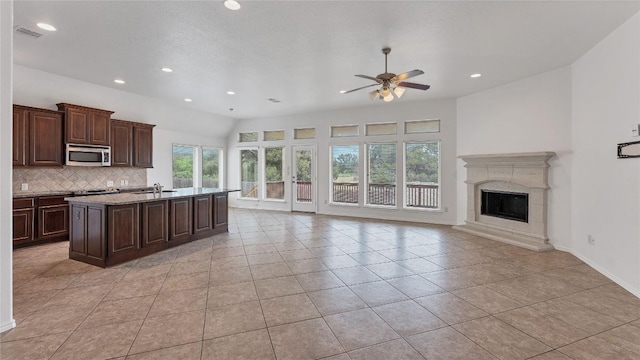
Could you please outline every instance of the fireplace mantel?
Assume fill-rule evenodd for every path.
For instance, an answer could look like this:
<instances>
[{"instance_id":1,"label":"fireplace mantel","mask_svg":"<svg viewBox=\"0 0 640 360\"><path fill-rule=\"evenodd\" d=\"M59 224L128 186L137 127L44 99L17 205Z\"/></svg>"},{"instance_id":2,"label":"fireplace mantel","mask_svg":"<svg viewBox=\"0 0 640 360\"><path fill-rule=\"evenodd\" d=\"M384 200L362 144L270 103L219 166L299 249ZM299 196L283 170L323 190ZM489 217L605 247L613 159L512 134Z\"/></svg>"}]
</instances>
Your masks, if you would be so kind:
<instances>
[{"instance_id":1,"label":"fireplace mantel","mask_svg":"<svg viewBox=\"0 0 640 360\"><path fill-rule=\"evenodd\" d=\"M548 243L547 230L547 199L549 159L554 156L555 152L534 152L530 153L514 153L458 156L466 163L467 175L465 182L467 186L467 218L464 225L454 226L455 229L480 236L537 251L545 251L552 250L553 246ZM528 222L521 222L481 215L481 190L507 191L525 193L529 195L529 207Z\"/></svg>"}]
</instances>

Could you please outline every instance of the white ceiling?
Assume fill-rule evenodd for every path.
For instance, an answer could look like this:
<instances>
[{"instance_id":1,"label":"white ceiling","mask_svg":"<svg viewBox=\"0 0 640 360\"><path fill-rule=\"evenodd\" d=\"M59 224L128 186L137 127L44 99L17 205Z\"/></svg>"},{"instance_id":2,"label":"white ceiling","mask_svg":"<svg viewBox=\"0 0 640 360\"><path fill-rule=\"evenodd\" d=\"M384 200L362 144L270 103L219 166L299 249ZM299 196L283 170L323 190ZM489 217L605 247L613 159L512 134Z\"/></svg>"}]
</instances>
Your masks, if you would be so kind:
<instances>
[{"instance_id":1,"label":"white ceiling","mask_svg":"<svg viewBox=\"0 0 640 360\"><path fill-rule=\"evenodd\" d=\"M14 24L43 33L41 38L35 39L16 33L14 37L14 63L32 68L160 99L178 105L239 119L281 115L367 105L371 104L366 90L343 95L338 92L370 84L367 80L352 76L359 73L374 76L384 71L383 47L390 46L389 72L400 73L418 68L426 73L409 81L432 85L429 91L408 89L401 101L458 97L570 64L582 55L640 9L640 1L466 1L241 1L242 10L228 11L221 0L211 1L15 1L14 6ZM55 25L59 31L48 33L35 26L39 21ZM114 84L115 77L127 80L125 85ZM164 73L159 69L166 66L174 69L173 73ZM469 75L478 72L484 75L472 80ZM279 99L281 103L268 102L268 98ZM234 90L237 95L226 95L227 90ZM194 102L184 103L183 98L191 98Z\"/></svg>"}]
</instances>

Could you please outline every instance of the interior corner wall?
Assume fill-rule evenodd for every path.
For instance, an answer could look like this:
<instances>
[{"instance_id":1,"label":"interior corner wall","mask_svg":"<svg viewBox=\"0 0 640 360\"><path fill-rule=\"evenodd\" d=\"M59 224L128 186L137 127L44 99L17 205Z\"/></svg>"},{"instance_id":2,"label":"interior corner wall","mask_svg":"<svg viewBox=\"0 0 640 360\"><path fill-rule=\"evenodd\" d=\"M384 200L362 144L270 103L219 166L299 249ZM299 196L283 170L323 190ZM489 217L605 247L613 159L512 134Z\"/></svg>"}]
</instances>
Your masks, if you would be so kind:
<instances>
[{"instance_id":1,"label":"interior corner wall","mask_svg":"<svg viewBox=\"0 0 640 360\"><path fill-rule=\"evenodd\" d=\"M640 124L640 14L639 12L613 32L572 65L573 99L572 139L574 154L573 158L572 215L571 219L574 254L636 295L640 297L640 158L616 159L616 143L640 141L639 137L632 137L632 127ZM586 240L589 233L595 240L595 245L590 245Z\"/></svg>"},{"instance_id":2,"label":"interior corner wall","mask_svg":"<svg viewBox=\"0 0 640 360\"><path fill-rule=\"evenodd\" d=\"M571 248L571 165L572 161L571 140L571 68L565 67L457 99L457 155L553 151L557 155L550 160L548 203L548 236L552 244L560 248ZM457 161L458 206L457 224L463 224L467 213L467 200L466 171L463 160Z\"/></svg>"},{"instance_id":3,"label":"interior corner wall","mask_svg":"<svg viewBox=\"0 0 640 360\"><path fill-rule=\"evenodd\" d=\"M0 219L4 219L0 223L0 333L16 326L13 317L13 287L12 258L13 254L12 231L12 222L7 219L12 219L12 155L12 82L13 42L12 38L13 32L13 1L0 1L0 127L4 130L0 131Z\"/></svg>"},{"instance_id":4,"label":"interior corner wall","mask_svg":"<svg viewBox=\"0 0 640 360\"><path fill-rule=\"evenodd\" d=\"M456 113L455 100L451 99L426 101L405 101L389 103L373 103L367 107L346 109L268 118L242 120L230 133L227 139L228 148L227 157L227 187L240 189L240 178L239 149L243 147L260 146L285 146L285 163L290 172L290 158L291 146L295 144L315 144L317 155L317 196L318 202L317 213L322 214L441 224L455 224L456 214L456 170L455 166L456 146ZM403 136L364 136L365 123L398 122L398 133L402 134L403 120L441 119L441 133L421 134L415 140L441 140L441 206L443 211L428 211L402 208L392 209L368 206L357 207L331 204L329 200L330 174L330 145L335 144L360 144L391 141L396 142L401 146ZM235 207L291 211L291 190L285 189L285 201L252 200L238 199L238 193L230 193L230 205ZM285 130L286 140L281 142L238 143L238 132L259 132L261 139L263 130ZM360 136L338 139L330 137L330 126L335 125L359 125ZM294 128L311 128L316 128L316 139L306 141L292 140ZM360 174L364 173L364 162L360 160Z\"/></svg>"}]
</instances>

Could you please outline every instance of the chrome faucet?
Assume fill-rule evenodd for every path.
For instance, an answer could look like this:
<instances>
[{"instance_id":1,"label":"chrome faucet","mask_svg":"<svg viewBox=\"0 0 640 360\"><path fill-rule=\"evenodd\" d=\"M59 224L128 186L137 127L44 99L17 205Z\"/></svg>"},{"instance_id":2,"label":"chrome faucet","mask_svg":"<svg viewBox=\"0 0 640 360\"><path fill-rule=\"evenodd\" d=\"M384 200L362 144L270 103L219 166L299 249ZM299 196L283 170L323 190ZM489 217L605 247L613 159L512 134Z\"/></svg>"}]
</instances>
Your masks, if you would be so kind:
<instances>
[{"instance_id":1,"label":"chrome faucet","mask_svg":"<svg viewBox=\"0 0 640 360\"><path fill-rule=\"evenodd\" d=\"M154 196L156 193L161 194L162 190L162 185L161 187L160 183L155 183L153 186L153 190Z\"/></svg>"}]
</instances>

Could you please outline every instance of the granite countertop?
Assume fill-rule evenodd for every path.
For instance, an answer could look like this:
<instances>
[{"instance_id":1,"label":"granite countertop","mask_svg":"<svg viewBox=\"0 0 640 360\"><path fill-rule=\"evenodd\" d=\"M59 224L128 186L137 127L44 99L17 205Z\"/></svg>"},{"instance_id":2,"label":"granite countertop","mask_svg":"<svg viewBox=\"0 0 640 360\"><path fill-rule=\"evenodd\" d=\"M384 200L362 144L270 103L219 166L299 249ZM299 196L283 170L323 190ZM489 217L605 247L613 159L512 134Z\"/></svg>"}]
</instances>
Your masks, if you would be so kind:
<instances>
[{"instance_id":1,"label":"granite countertop","mask_svg":"<svg viewBox=\"0 0 640 360\"><path fill-rule=\"evenodd\" d=\"M100 195L68 197L64 199L71 203L82 203L108 205L122 205L136 203L149 202L161 200L165 200L202 195L224 193L239 191L235 189L201 188L185 188L187 189L165 190L160 193L124 193Z\"/></svg>"},{"instance_id":2,"label":"granite countertop","mask_svg":"<svg viewBox=\"0 0 640 360\"><path fill-rule=\"evenodd\" d=\"M13 193L12 196L14 198L39 197L46 196L66 196L71 194L77 191L85 190L87 189L73 189L69 190L63 190L41 191L18 191ZM153 189L153 186L139 185L133 185L135 186L130 186L115 188L113 188L124 192L129 191L139 191L147 189Z\"/></svg>"},{"instance_id":3,"label":"granite countertop","mask_svg":"<svg viewBox=\"0 0 640 360\"><path fill-rule=\"evenodd\" d=\"M22 191L13 193L13 198L24 198L31 197L54 196L64 196L71 195L73 191L69 190L61 190L57 191L43 191L39 192L35 191Z\"/></svg>"}]
</instances>

